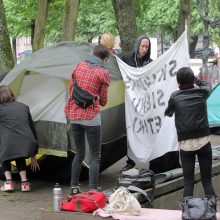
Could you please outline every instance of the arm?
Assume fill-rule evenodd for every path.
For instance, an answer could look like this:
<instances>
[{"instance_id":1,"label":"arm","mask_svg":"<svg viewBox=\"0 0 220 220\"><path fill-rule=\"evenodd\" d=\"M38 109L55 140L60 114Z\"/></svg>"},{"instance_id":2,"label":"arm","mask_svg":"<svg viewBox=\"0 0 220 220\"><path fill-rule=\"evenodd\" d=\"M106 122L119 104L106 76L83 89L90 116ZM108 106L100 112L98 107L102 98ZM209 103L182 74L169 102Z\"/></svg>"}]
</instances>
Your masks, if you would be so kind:
<instances>
[{"instance_id":1,"label":"arm","mask_svg":"<svg viewBox=\"0 0 220 220\"><path fill-rule=\"evenodd\" d=\"M196 77L195 78L195 83L199 88L204 89L206 90L208 94L207 95L209 96L211 94L212 88L210 83L206 81L200 79Z\"/></svg>"},{"instance_id":2,"label":"arm","mask_svg":"<svg viewBox=\"0 0 220 220\"><path fill-rule=\"evenodd\" d=\"M35 171L40 170L40 167L36 158L36 154L35 156L31 157L31 163L30 167L31 165L31 169L33 172L37 172Z\"/></svg>"},{"instance_id":3,"label":"arm","mask_svg":"<svg viewBox=\"0 0 220 220\"><path fill-rule=\"evenodd\" d=\"M105 106L107 104L108 88L110 81L109 77L109 73L105 74L104 75L101 87L100 88L99 94L100 98L99 102L101 106Z\"/></svg>"},{"instance_id":4,"label":"arm","mask_svg":"<svg viewBox=\"0 0 220 220\"><path fill-rule=\"evenodd\" d=\"M40 167L37 161L36 156L38 150L37 148L35 155L31 157L31 163L30 167L31 165L31 170L35 172L38 170L40 170ZM30 124L31 129L36 140L37 140L37 135L34 124L29 108L28 109L28 116ZM38 149L38 145L37 143L37 147Z\"/></svg>"},{"instance_id":5,"label":"arm","mask_svg":"<svg viewBox=\"0 0 220 220\"><path fill-rule=\"evenodd\" d=\"M165 111L165 116L172 117L172 116L174 113L175 107L174 102L172 97L170 97L168 104L168 106Z\"/></svg>"}]
</instances>

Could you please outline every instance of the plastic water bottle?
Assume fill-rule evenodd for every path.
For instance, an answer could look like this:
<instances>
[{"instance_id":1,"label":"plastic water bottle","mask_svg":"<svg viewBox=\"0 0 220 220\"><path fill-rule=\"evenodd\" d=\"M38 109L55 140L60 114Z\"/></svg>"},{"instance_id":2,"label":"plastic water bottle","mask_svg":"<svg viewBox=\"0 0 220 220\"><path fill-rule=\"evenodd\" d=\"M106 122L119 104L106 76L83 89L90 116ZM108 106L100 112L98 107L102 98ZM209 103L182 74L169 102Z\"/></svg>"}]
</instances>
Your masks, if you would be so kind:
<instances>
[{"instance_id":1,"label":"plastic water bottle","mask_svg":"<svg viewBox=\"0 0 220 220\"><path fill-rule=\"evenodd\" d=\"M62 190L59 184L60 183L56 183L53 189L53 203L54 211L60 211L61 209L62 194Z\"/></svg>"}]
</instances>

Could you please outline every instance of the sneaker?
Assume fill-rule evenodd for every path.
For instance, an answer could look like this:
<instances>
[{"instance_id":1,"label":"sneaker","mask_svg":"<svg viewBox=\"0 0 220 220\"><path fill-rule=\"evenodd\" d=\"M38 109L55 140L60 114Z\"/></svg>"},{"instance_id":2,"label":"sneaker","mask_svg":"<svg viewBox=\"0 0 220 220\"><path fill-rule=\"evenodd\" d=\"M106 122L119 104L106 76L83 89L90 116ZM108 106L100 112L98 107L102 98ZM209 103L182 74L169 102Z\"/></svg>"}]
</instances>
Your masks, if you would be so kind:
<instances>
[{"instance_id":1,"label":"sneaker","mask_svg":"<svg viewBox=\"0 0 220 220\"><path fill-rule=\"evenodd\" d=\"M80 193L80 189L79 186L72 186L70 189L70 194L69 192L68 198L72 197L72 196L77 194Z\"/></svg>"},{"instance_id":2,"label":"sneaker","mask_svg":"<svg viewBox=\"0 0 220 220\"><path fill-rule=\"evenodd\" d=\"M24 181L26 182L22 182L21 185L21 191L24 192L30 192L31 190L31 185L29 181Z\"/></svg>"},{"instance_id":3,"label":"sneaker","mask_svg":"<svg viewBox=\"0 0 220 220\"><path fill-rule=\"evenodd\" d=\"M12 181L8 182L4 182L2 186L1 187L1 191L6 192L10 192L14 191L14 182Z\"/></svg>"}]
</instances>

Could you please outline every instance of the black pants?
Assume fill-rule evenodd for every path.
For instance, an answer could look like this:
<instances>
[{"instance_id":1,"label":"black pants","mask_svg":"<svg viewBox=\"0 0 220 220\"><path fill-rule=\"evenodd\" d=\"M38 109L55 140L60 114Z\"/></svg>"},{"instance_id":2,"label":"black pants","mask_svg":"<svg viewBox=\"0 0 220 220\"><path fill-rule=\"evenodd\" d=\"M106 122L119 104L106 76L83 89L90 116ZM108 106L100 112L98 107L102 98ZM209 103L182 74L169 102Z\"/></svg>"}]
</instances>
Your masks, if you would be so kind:
<instances>
[{"instance_id":1,"label":"black pants","mask_svg":"<svg viewBox=\"0 0 220 220\"><path fill-rule=\"evenodd\" d=\"M18 172L23 171L27 170L26 169L26 162L24 158L17 158L19 159L15 159L16 165ZM11 162L9 159L8 161L4 161L1 165L2 165L2 168L3 172L7 171L11 171Z\"/></svg>"},{"instance_id":2,"label":"black pants","mask_svg":"<svg viewBox=\"0 0 220 220\"><path fill-rule=\"evenodd\" d=\"M86 151L85 146L85 133L87 137L90 150L90 158L89 179L89 187L95 189L99 188L98 187L98 181L100 164L101 154L101 141L102 133L101 126L86 126L78 124L72 124L73 133L74 139L74 141L76 145L76 153L73 160L72 164L71 177L71 186L77 186L79 183L79 179L81 170L81 166L83 161L84 160Z\"/></svg>"},{"instance_id":3,"label":"black pants","mask_svg":"<svg viewBox=\"0 0 220 220\"><path fill-rule=\"evenodd\" d=\"M184 192L183 196L193 196L194 184L194 177L195 161L196 155L197 155L200 167L200 171L202 184L206 195L216 195L213 188L211 176L212 164L212 153L211 146L210 142L198 150L194 151L186 151L180 150L180 155L182 164L184 180Z\"/></svg>"}]
</instances>

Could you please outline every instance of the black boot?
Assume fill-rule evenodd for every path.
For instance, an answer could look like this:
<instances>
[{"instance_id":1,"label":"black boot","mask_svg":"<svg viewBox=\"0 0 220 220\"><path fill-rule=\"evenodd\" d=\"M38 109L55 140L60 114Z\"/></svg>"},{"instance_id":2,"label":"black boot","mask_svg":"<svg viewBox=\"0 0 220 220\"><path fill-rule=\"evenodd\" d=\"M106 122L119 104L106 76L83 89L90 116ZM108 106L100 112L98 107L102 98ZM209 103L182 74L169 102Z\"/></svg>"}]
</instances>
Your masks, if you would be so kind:
<instances>
[{"instance_id":1,"label":"black boot","mask_svg":"<svg viewBox=\"0 0 220 220\"><path fill-rule=\"evenodd\" d=\"M126 163L125 167L122 168L122 171L126 171L135 167L135 165L136 165L134 161L128 157L128 160L126 161L127 165Z\"/></svg>"}]
</instances>

